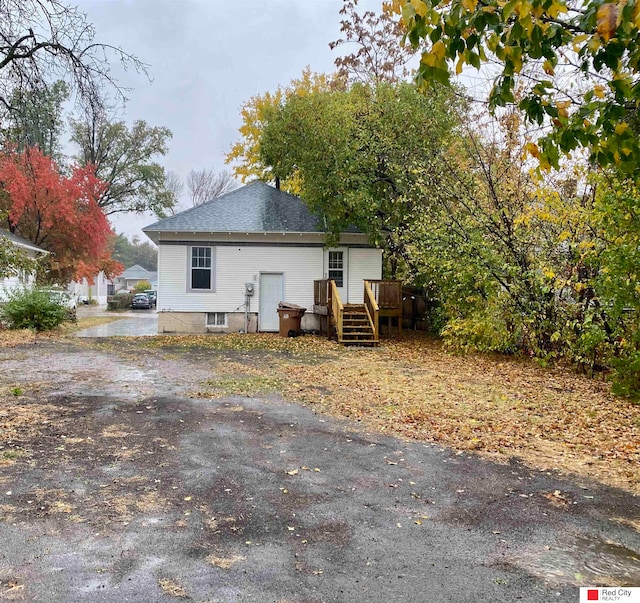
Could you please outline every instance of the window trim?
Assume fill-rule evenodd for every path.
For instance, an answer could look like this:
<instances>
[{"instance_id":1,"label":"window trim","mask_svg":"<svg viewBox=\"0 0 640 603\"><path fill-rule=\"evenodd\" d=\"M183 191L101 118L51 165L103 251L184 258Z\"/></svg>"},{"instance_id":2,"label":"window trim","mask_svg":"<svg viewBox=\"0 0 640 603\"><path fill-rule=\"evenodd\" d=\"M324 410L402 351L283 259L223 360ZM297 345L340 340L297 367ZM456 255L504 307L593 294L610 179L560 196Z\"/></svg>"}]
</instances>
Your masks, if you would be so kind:
<instances>
[{"instance_id":1,"label":"window trim","mask_svg":"<svg viewBox=\"0 0 640 603\"><path fill-rule=\"evenodd\" d=\"M228 312L206 312L205 323L207 328L226 328L228 325ZM224 324L210 323L209 320L209 315L224 315Z\"/></svg>"},{"instance_id":2,"label":"window trim","mask_svg":"<svg viewBox=\"0 0 640 603\"><path fill-rule=\"evenodd\" d=\"M216 249L214 245L205 245L200 244L188 246L186 267L187 273L187 292L198 293L215 293L216 289ZM211 249L211 265L208 269L210 270L210 288L193 288L192 283L193 273L193 269L204 269L201 267L193 266L193 249Z\"/></svg>"},{"instance_id":3,"label":"window trim","mask_svg":"<svg viewBox=\"0 0 640 603\"><path fill-rule=\"evenodd\" d=\"M343 250L338 249L336 250L328 250L327 261L327 275L329 279L336 281L336 287L340 288L344 288L345 274L345 255ZM341 266L340 268L331 268L331 254L339 254L339 259ZM336 278L331 276L331 272L340 272L341 274L340 284L338 284ZM338 256L335 257L338 259Z\"/></svg>"}]
</instances>

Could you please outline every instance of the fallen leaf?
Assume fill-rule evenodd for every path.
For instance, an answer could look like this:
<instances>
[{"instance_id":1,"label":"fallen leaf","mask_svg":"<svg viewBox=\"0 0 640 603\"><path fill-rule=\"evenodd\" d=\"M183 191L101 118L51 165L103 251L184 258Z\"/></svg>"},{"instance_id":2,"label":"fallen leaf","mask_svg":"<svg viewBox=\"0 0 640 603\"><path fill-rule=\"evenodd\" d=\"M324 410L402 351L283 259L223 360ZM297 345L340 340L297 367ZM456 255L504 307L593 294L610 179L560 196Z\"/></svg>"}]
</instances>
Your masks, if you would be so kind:
<instances>
[{"instance_id":1,"label":"fallen leaf","mask_svg":"<svg viewBox=\"0 0 640 603\"><path fill-rule=\"evenodd\" d=\"M175 582L169 579L164 578L159 580L159 584L161 588L165 593L175 597L183 598L187 598L187 593L185 589L181 586Z\"/></svg>"},{"instance_id":2,"label":"fallen leaf","mask_svg":"<svg viewBox=\"0 0 640 603\"><path fill-rule=\"evenodd\" d=\"M246 560L246 557L237 555L230 557L221 557L211 554L205 558L210 564L223 569L228 569L237 562Z\"/></svg>"}]
</instances>

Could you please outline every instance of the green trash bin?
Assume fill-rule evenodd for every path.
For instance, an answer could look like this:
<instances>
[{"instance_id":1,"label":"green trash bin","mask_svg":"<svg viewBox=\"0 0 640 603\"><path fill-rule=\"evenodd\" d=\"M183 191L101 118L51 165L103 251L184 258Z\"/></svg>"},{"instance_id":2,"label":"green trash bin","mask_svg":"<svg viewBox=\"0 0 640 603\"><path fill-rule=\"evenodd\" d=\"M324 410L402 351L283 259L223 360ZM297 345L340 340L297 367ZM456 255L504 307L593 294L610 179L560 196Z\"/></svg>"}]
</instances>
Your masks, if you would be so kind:
<instances>
[{"instance_id":1,"label":"green trash bin","mask_svg":"<svg viewBox=\"0 0 640 603\"><path fill-rule=\"evenodd\" d=\"M297 305L285 302L280 302L278 305L279 325L279 335L282 337L294 337L302 334L301 325L301 320L307 309Z\"/></svg>"}]
</instances>

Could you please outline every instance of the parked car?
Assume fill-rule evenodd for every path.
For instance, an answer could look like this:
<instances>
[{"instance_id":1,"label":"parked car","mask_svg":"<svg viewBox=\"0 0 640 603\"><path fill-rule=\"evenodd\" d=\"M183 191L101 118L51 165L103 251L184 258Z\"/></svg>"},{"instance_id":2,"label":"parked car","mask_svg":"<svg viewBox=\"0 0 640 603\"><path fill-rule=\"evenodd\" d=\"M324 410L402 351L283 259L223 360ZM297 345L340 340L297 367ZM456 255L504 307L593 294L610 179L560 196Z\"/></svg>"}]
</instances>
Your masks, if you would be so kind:
<instances>
[{"instance_id":1,"label":"parked car","mask_svg":"<svg viewBox=\"0 0 640 603\"><path fill-rule=\"evenodd\" d=\"M67 291L59 289L44 289L43 292L49 295L50 299L67 310L69 320L76 321L77 319L77 302L76 297Z\"/></svg>"},{"instance_id":2,"label":"parked car","mask_svg":"<svg viewBox=\"0 0 640 603\"><path fill-rule=\"evenodd\" d=\"M156 307L157 303L157 291L155 290L145 290L144 292L150 299L153 306L154 307Z\"/></svg>"},{"instance_id":3,"label":"parked car","mask_svg":"<svg viewBox=\"0 0 640 603\"><path fill-rule=\"evenodd\" d=\"M132 309L152 309L152 303L149 297L145 293L136 294L133 298L132 303Z\"/></svg>"}]
</instances>

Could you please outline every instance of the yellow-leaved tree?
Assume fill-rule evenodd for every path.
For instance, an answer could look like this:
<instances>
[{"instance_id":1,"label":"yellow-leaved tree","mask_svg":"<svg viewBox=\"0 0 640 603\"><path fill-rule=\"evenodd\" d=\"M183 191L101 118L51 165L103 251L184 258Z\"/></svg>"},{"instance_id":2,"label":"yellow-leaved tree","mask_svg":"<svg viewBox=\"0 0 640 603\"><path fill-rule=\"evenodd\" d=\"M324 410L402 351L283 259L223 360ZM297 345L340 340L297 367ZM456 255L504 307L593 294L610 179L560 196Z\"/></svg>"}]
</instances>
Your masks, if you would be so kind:
<instances>
[{"instance_id":1,"label":"yellow-leaved tree","mask_svg":"<svg viewBox=\"0 0 640 603\"><path fill-rule=\"evenodd\" d=\"M260 139L265 126L268 113L274 108L284 105L289 98L294 95L301 97L325 91L345 89L345 80L337 75L318 74L311 71L310 67L306 67L303 71L301 77L292 81L284 88L280 86L273 92L267 92L261 95L252 96L241 108L242 126L238 129L242 139L233 145L226 157L225 162L232 166L234 176L244 183L253 179L257 179L268 182L274 180L271 168L262 162L260 156ZM299 194L300 188L297 178L295 174L280 183L282 188L293 194Z\"/></svg>"}]
</instances>

